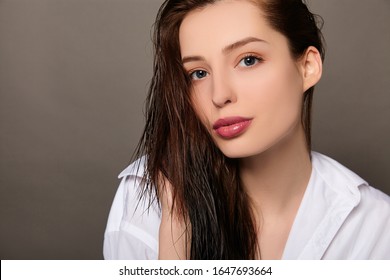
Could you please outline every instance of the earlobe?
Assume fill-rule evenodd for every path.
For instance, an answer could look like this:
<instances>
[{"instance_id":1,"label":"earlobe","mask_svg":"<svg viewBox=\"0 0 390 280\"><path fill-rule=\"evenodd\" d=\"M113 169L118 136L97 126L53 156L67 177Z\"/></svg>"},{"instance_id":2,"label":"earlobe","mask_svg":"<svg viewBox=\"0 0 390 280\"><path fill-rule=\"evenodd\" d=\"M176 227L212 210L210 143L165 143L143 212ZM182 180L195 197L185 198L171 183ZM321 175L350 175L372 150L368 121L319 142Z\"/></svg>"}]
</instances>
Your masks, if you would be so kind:
<instances>
[{"instance_id":1,"label":"earlobe","mask_svg":"<svg viewBox=\"0 0 390 280\"><path fill-rule=\"evenodd\" d=\"M322 63L321 56L318 50L314 47L310 46L306 51L302 59L302 72L303 84L304 92L318 83L322 75Z\"/></svg>"}]
</instances>

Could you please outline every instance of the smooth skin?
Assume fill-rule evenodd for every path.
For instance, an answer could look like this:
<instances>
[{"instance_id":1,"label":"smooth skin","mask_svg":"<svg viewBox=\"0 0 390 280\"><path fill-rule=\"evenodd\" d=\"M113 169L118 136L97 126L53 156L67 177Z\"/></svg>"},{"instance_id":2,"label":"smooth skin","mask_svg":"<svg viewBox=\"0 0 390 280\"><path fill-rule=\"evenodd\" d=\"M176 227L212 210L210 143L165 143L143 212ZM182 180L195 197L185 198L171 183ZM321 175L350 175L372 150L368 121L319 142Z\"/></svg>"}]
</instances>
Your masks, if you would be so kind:
<instances>
[{"instance_id":1,"label":"smooth skin","mask_svg":"<svg viewBox=\"0 0 390 280\"><path fill-rule=\"evenodd\" d=\"M301 58L295 60L291 55L286 37L269 26L258 6L249 1L224 0L189 13L182 22L179 35L183 66L193 82L192 99L196 112L217 145L226 156L240 160L240 174L243 184L253 203L253 210L258 228L260 253L258 257L264 259L281 259L286 242L311 174L311 163L301 119L301 111L304 92L313 86L320 80L322 73L322 61L317 48L309 47ZM160 228L160 259L184 259L189 256L185 245L188 241L180 237L184 227L175 216L169 204L169 199L164 199L163 206L163 218ZM241 135L228 139L220 136L212 127L218 119L236 116L251 118L251 124Z\"/></svg>"}]
</instances>

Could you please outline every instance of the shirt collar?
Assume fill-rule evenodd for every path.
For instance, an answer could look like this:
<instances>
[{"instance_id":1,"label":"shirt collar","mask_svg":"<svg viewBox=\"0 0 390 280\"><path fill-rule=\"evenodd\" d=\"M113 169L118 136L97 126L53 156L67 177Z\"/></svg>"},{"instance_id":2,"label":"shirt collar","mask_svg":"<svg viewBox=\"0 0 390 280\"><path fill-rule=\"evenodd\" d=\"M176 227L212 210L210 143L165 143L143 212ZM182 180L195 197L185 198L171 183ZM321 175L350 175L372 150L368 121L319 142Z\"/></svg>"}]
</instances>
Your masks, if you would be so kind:
<instances>
[{"instance_id":1,"label":"shirt collar","mask_svg":"<svg viewBox=\"0 0 390 280\"><path fill-rule=\"evenodd\" d=\"M142 178L144 175L146 160L146 156L142 156L131 164L118 175L119 180L120 179L127 176L134 176L140 178Z\"/></svg>"},{"instance_id":2,"label":"shirt collar","mask_svg":"<svg viewBox=\"0 0 390 280\"><path fill-rule=\"evenodd\" d=\"M289 237L284 250L283 259L321 259L337 232L353 209L359 204L360 200L359 186L367 184L363 179L339 163L328 157L312 151L312 174L302 201L289 235Z\"/></svg>"}]
</instances>

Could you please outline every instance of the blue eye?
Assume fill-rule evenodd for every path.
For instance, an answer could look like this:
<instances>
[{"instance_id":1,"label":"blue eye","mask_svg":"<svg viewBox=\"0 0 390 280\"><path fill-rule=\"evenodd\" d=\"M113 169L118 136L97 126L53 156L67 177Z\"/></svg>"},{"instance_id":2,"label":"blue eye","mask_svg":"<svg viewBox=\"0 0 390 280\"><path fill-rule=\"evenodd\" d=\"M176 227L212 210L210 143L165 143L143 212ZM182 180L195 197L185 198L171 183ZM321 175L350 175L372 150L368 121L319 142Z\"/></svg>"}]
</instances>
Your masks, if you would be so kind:
<instances>
[{"instance_id":1,"label":"blue eye","mask_svg":"<svg viewBox=\"0 0 390 280\"><path fill-rule=\"evenodd\" d=\"M195 80L199 80L204 78L206 77L208 73L206 71L202 70L197 70L190 73L190 75L191 79Z\"/></svg>"},{"instance_id":2,"label":"blue eye","mask_svg":"<svg viewBox=\"0 0 390 280\"><path fill-rule=\"evenodd\" d=\"M239 65L245 67L249 67L253 66L259 62L261 61L261 59L253 55L249 55L245 57L239 62Z\"/></svg>"}]
</instances>

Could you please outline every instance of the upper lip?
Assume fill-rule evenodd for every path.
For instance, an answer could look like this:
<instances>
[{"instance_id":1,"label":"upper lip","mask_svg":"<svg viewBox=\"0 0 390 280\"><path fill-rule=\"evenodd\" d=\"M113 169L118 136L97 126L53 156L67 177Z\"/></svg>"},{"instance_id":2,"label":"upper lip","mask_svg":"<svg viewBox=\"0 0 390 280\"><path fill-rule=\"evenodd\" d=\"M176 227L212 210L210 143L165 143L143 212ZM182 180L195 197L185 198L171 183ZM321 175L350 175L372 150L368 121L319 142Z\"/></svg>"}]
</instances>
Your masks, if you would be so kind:
<instances>
[{"instance_id":1,"label":"upper lip","mask_svg":"<svg viewBox=\"0 0 390 280\"><path fill-rule=\"evenodd\" d=\"M251 120L251 118L247 118L238 116L233 116L235 117L228 117L219 119L214 123L213 128L213 129L217 129L224 126L229 126L237 123L241 123L242 122Z\"/></svg>"}]
</instances>

